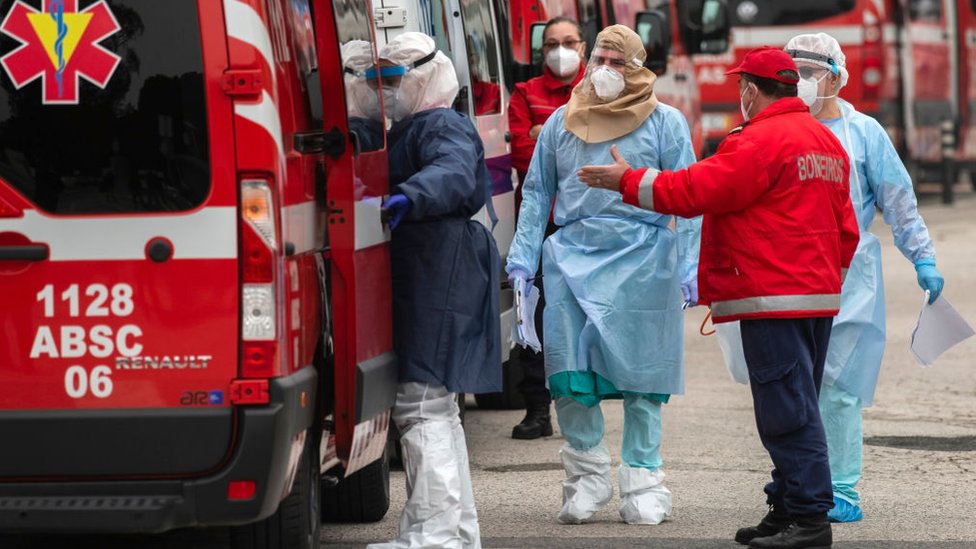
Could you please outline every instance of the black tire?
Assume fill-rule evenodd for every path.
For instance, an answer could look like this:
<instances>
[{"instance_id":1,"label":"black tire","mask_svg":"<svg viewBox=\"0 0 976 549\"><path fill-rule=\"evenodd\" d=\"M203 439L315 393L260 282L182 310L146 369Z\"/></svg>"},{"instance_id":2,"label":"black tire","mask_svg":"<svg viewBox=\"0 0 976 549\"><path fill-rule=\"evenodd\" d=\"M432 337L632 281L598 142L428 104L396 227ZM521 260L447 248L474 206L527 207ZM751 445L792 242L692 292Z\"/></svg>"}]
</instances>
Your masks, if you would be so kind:
<instances>
[{"instance_id":1,"label":"black tire","mask_svg":"<svg viewBox=\"0 0 976 549\"><path fill-rule=\"evenodd\" d=\"M377 522L385 516L390 506L389 467L388 450L382 458L345 478L340 466L328 472L341 480L335 486L327 482L322 482L322 502L321 509L323 522L351 522L358 523Z\"/></svg>"},{"instance_id":2,"label":"black tire","mask_svg":"<svg viewBox=\"0 0 976 549\"><path fill-rule=\"evenodd\" d=\"M475 394L475 401L478 407L484 409L525 409L525 402L523 396L519 390L519 385L524 377L521 365L513 352L510 360L502 364L502 392Z\"/></svg>"},{"instance_id":3,"label":"black tire","mask_svg":"<svg viewBox=\"0 0 976 549\"><path fill-rule=\"evenodd\" d=\"M318 549L320 545L320 502L319 438L315 436L307 436L301 459L297 470L291 493L281 502L276 512L266 519L252 524L231 528L230 548L235 549Z\"/></svg>"}]
</instances>

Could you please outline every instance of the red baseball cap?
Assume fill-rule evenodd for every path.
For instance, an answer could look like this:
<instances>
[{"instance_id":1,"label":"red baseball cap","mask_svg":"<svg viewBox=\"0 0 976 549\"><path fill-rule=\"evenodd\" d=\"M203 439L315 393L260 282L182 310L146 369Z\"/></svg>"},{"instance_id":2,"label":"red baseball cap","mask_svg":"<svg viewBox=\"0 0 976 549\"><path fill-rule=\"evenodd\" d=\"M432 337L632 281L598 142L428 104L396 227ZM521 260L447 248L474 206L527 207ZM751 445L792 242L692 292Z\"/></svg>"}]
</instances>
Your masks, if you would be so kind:
<instances>
[{"instance_id":1,"label":"red baseball cap","mask_svg":"<svg viewBox=\"0 0 976 549\"><path fill-rule=\"evenodd\" d=\"M748 52L738 66L726 72L727 75L744 73L759 77L766 78L789 84L796 84L800 78L793 79L780 77L777 73L784 70L791 70L798 74L797 68L792 58L784 50L768 46L764 46Z\"/></svg>"}]
</instances>

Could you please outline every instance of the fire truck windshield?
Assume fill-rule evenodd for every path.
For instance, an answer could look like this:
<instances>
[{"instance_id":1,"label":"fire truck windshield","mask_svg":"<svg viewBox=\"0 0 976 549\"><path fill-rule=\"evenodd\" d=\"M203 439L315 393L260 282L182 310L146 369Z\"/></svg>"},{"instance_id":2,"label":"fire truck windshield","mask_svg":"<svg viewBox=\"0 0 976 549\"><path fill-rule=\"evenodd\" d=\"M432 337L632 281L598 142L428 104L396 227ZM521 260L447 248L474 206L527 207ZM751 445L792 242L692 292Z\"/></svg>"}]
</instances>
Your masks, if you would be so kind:
<instances>
[{"instance_id":1,"label":"fire truck windshield","mask_svg":"<svg viewBox=\"0 0 976 549\"><path fill-rule=\"evenodd\" d=\"M733 18L733 26L774 26L799 24L835 16L852 10L856 4L856 0L734 0L732 4Z\"/></svg>"},{"instance_id":2,"label":"fire truck windshield","mask_svg":"<svg viewBox=\"0 0 976 549\"><path fill-rule=\"evenodd\" d=\"M43 2L43 12L18 1L0 0L0 60L0 178L43 210L57 214L74 214L176 211L196 208L210 194L210 170L202 50L196 0L85 2L74 0Z\"/></svg>"}]
</instances>

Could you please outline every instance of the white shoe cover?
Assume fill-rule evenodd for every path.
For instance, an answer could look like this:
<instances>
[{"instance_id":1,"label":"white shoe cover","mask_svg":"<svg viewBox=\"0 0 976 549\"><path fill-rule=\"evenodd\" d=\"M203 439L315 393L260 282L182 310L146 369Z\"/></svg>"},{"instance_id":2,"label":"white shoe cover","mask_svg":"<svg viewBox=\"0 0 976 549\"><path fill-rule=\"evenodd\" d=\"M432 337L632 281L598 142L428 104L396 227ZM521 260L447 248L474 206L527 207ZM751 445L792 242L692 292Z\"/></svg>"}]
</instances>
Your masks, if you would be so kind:
<instances>
[{"instance_id":1,"label":"white shoe cover","mask_svg":"<svg viewBox=\"0 0 976 549\"><path fill-rule=\"evenodd\" d=\"M627 524L644 524L653 525L660 524L666 517L670 516L672 509L672 494L663 484L665 474L660 469L653 471L643 468L631 467L626 464L621 464L618 473L621 499L620 516Z\"/></svg>"},{"instance_id":2,"label":"white shoe cover","mask_svg":"<svg viewBox=\"0 0 976 549\"><path fill-rule=\"evenodd\" d=\"M614 493L610 475L610 455L606 446L601 444L584 451L574 449L566 443L560 450L561 459L568 478L563 481L563 506L557 517L558 522L565 524L580 524L607 505Z\"/></svg>"}]
</instances>

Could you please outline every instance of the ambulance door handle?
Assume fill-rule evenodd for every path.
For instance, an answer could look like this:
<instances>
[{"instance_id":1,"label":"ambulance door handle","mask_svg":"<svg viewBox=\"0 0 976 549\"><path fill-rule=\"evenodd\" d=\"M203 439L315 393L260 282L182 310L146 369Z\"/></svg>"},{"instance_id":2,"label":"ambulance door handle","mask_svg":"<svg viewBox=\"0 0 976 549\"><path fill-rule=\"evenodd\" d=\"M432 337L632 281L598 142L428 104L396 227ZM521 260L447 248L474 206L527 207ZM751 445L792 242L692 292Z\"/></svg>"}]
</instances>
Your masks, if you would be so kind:
<instances>
[{"instance_id":1,"label":"ambulance door handle","mask_svg":"<svg viewBox=\"0 0 976 549\"><path fill-rule=\"evenodd\" d=\"M41 261L49 259L49 249L47 245L29 244L31 245L9 246L0 246L0 260L25 261Z\"/></svg>"}]
</instances>

